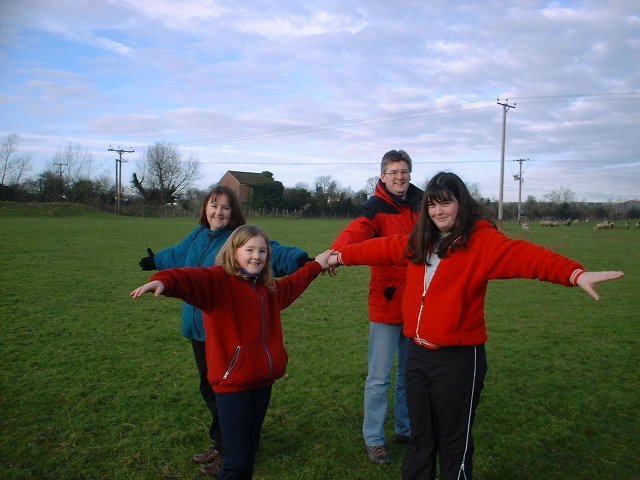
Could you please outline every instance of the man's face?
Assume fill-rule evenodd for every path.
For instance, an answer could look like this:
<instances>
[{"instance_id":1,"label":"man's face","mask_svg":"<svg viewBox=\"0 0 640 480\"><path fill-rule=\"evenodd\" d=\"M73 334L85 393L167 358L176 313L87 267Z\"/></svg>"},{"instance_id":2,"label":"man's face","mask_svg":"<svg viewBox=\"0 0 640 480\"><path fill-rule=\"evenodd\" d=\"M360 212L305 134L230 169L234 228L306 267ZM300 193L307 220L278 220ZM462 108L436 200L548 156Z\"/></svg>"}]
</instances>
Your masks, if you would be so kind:
<instances>
[{"instance_id":1,"label":"man's face","mask_svg":"<svg viewBox=\"0 0 640 480\"><path fill-rule=\"evenodd\" d=\"M384 172L380 176L388 191L393 194L400 197L405 198L409 186L410 178L410 174L408 164L405 160L394 162L389 162L386 167Z\"/></svg>"}]
</instances>

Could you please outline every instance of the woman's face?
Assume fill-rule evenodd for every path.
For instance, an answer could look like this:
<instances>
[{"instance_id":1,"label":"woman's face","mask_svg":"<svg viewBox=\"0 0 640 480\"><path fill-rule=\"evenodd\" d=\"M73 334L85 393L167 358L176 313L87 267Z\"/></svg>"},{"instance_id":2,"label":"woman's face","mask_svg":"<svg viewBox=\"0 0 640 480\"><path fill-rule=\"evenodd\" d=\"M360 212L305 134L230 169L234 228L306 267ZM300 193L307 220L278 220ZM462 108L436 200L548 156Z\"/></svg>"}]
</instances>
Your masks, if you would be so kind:
<instances>
[{"instance_id":1,"label":"woman's face","mask_svg":"<svg viewBox=\"0 0 640 480\"><path fill-rule=\"evenodd\" d=\"M453 199L441 202L435 201L428 203L428 213L433 222L442 233L449 233L454 227L458 212L459 204L455 198L451 198Z\"/></svg>"},{"instance_id":2,"label":"woman's face","mask_svg":"<svg viewBox=\"0 0 640 480\"><path fill-rule=\"evenodd\" d=\"M221 194L211 197L206 207L206 216L211 230L216 230L225 228L229 223L231 215L231 206L227 195Z\"/></svg>"},{"instance_id":3,"label":"woman's face","mask_svg":"<svg viewBox=\"0 0 640 480\"><path fill-rule=\"evenodd\" d=\"M265 239L262 236L258 235L251 238L242 246L236 249L236 254L235 256L237 264L249 274L256 275L262 271L266 264L268 249Z\"/></svg>"}]
</instances>

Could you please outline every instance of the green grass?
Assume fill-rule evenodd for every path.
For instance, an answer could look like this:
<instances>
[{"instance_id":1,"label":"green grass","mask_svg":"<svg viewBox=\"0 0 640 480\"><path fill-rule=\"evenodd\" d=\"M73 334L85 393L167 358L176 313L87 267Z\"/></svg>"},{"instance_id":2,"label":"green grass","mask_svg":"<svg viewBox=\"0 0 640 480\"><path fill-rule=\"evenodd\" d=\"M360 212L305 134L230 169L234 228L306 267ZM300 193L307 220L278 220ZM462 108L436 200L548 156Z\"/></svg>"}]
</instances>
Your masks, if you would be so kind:
<instances>
[{"instance_id":1,"label":"green grass","mask_svg":"<svg viewBox=\"0 0 640 480\"><path fill-rule=\"evenodd\" d=\"M197 390L197 377L189 342L180 335L180 301L146 297L134 303L127 292L148 280L137 264L149 246L156 250L174 244L193 228L196 220L117 217L99 212L72 215L21 213L0 204L0 275L1 393L0 479L198 479L198 468L189 462L191 455L207 447L207 412ZM625 279L600 286L601 301L597 304L581 291L524 279L492 283L487 301L489 371L474 430L476 443L475 468L478 479L636 479L640 463L635 446L639 430L640 275L639 232L635 230L594 231L588 223L547 230L534 225L526 233L506 223L507 234L533 240L582 261L588 269L624 269ZM363 384L366 370L368 268L362 267L339 268L338 278L320 277L282 317L290 360L286 377L276 383L264 428L255 479L399 479L404 447L391 443L392 466L371 465L364 454L361 433ZM282 243L299 246L313 255L327 248L347 220L251 218Z\"/></svg>"}]
</instances>

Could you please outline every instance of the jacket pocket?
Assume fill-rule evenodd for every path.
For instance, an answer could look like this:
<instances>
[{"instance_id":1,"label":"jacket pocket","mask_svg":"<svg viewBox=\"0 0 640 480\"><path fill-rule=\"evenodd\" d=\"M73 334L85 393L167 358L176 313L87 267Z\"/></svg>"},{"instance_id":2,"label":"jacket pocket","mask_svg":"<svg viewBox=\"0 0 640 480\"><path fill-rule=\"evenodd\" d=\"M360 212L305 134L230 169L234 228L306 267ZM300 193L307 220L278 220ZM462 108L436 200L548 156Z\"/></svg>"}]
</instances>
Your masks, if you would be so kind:
<instances>
[{"instance_id":1,"label":"jacket pocket","mask_svg":"<svg viewBox=\"0 0 640 480\"><path fill-rule=\"evenodd\" d=\"M237 364L240 353L241 347L237 346L226 370L222 378L226 380L232 372L236 365Z\"/></svg>"}]
</instances>

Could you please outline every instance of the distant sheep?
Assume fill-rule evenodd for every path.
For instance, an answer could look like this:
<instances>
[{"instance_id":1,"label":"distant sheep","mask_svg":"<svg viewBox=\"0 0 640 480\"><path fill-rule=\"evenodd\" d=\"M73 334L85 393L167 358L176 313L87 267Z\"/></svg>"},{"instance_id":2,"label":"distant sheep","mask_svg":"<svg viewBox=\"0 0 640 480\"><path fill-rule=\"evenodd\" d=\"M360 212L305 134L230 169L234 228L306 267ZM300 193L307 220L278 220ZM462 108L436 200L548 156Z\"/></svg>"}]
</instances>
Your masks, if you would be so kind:
<instances>
[{"instance_id":1,"label":"distant sheep","mask_svg":"<svg viewBox=\"0 0 640 480\"><path fill-rule=\"evenodd\" d=\"M640 221L637 221L635 225L637 229L640 229Z\"/></svg>"},{"instance_id":2,"label":"distant sheep","mask_svg":"<svg viewBox=\"0 0 640 480\"><path fill-rule=\"evenodd\" d=\"M530 227L529 227L528 223L522 223L522 230L529 230Z\"/></svg>"},{"instance_id":3,"label":"distant sheep","mask_svg":"<svg viewBox=\"0 0 640 480\"><path fill-rule=\"evenodd\" d=\"M555 227L559 226L559 222L557 221L544 220L540 221L540 226L544 227L546 226L551 227Z\"/></svg>"},{"instance_id":4,"label":"distant sheep","mask_svg":"<svg viewBox=\"0 0 640 480\"><path fill-rule=\"evenodd\" d=\"M614 227L614 223L612 222L606 221L602 223L598 223L594 228L594 230L599 229L613 229Z\"/></svg>"}]
</instances>

